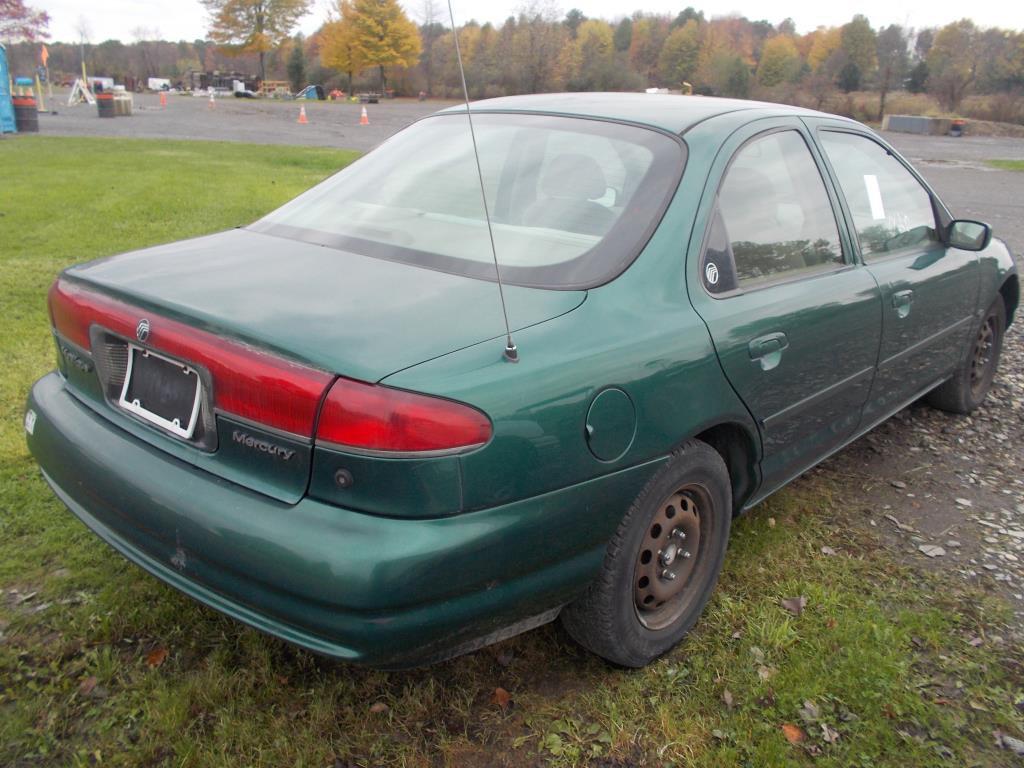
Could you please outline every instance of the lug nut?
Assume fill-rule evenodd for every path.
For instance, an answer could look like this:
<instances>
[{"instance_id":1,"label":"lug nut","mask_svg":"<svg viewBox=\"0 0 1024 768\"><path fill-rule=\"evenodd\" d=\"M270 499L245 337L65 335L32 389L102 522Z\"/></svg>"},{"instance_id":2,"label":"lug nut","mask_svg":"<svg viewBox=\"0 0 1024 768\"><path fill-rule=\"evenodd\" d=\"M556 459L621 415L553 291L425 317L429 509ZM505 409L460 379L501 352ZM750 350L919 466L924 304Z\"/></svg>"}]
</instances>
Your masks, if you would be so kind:
<instances>
[{"instance_id":1,"label":"lug nut","mask_svg":"<svg viewBox=\"0 0 1024 768\"><path fill-rule=\"evenodd\" d=\"M671 581L676 578L676 574L668 569L664 569L660 575L663 580Z\"/></svg>"},{"instance_id":2,"label":"lug nut","mask_svg":"<svg viewBox=\"0 0 1024 768\"><path fill-rule=\"evenodd\" d=\"M671 536L678 539L682 540L686 540L686 534L681 528L677 528L672 531Z\"/></svg>"}]
</instances>

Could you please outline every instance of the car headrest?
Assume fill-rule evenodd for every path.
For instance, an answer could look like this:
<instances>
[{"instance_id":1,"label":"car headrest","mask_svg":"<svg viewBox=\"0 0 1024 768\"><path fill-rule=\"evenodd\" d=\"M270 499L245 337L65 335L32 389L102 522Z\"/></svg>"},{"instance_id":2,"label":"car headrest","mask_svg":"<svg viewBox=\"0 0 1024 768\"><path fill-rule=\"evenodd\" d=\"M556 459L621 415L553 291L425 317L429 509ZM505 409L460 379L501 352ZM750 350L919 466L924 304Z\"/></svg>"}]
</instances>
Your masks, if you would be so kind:
<instances>
[{"instance_id":1,"label":"car headrest","mask_svg":"<svg viewBox=\"0 0 1024 768\"><path fill-rule=\"evenodd\" d=\"M578 153L568 153L557 156L548 166L542 181L542 189L545 194L551 197L575 199L580 201L600 198L607 192L607 186L604 174L597 162L589 156Z\"/></svg>"}]
</instances>

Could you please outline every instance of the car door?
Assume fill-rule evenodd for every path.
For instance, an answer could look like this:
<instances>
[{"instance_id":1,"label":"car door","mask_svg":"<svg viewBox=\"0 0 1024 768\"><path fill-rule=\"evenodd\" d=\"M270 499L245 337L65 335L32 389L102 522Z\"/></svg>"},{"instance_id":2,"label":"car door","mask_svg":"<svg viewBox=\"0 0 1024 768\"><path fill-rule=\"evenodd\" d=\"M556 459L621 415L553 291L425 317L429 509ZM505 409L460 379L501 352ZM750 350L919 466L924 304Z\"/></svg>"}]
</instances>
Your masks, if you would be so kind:
<instances>
[{"instance_id":1,"label":"car door","mask_svg":"<svg viewBox=\"0 0 1024 768\"><path fill-rule=\"evenodd\" d=\"M804 126L796 119L764 121L735 134L725 145L713 167L698 216L709 222L698 254L699 271L688 280L691 301L709 329L724 373L759 425L763 444L761 498L842 445L855 431L872 382L881 329L880 295L874 278L854 260L849 237L836 215L838 197L821 172L820 159Z\"/></svg>"},{"instance_id":2,"label":"car door","mask_svg":"<svg viewBox=\"0 0 1024 768\"><path fill-rule=\"evenodd\" d=\"M941 382L958 364L966 349L977 301L980 280L977 254L945 246L942 232L950 220L947 212L906 164L871 135L822 124L816 134L842 195L861 259L879 283L883 305L882 336L875 379L864 413L865 425L885 418Z\"/></svg>"}]
</instances>

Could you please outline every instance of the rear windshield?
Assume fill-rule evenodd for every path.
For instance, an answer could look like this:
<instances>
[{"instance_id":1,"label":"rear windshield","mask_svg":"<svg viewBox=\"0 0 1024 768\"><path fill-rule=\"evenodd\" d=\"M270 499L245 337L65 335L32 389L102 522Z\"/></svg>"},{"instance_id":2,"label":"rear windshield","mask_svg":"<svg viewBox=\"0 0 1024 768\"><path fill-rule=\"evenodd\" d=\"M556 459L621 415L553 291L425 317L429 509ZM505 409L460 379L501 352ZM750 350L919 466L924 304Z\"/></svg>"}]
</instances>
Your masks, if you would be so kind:
<instances>
[{"instance_id":1,"label":"rear windshield","mask_svg":"<svg viewBox=\"0 0 1024 768\"><path fill-rule=\"evenodd\" d=\"M656 227L681 175L685 152L681 142L653 130L604 121L536 115L475 113L473 119L502 280L513 284L553 288L582 288L595 286L614 278L634 259ZM253 230L375 257L493 281L495 271L466 114L449 113L422 120L391 138L379 148L253 225Z\"/></svg>"}]
</instances>

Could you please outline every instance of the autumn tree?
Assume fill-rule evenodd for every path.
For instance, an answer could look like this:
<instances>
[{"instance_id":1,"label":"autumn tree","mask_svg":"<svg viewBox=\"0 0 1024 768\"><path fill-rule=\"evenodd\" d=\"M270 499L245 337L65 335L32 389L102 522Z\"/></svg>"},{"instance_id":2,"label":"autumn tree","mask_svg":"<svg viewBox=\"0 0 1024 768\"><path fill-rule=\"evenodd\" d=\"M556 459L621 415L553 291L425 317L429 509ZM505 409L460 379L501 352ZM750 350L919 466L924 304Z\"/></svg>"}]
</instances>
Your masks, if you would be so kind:
<instances>
[{"instance_id":1,"label":"autumn tree","mask_svg":"<svg viewBox=\"0 0 1024 768\"><path fill-rule=\"evenodd\" d=\"M978 31L973 22L966 18L939 29L927 56L928 74L928 89L939 101L944 108L954 112L958 110L965 95L976 79L978 66Z\"/></svg>"},{"instance_id":2,"label":"autumn tree","mask_svg":"<svg viewBox=\"0 0 1024 768\"><path fill-rule=\"evenodd\" d=\"M301 90L306 81L306 65L304 47L304 40L301 34L296 36L287 59L286 70L289 82L291 87L294 92Z\"/></svg>"},{"instance_id":3,"label":"autumn tree","mask_svg":"<svg viewBox=\"0 0 1024 768\"><path fill-rule=\"evenodd\" d=\"M633 23L631 18L627 17L622 19L616 27L614 34L614 43L616 51L623 52L630 50L632 38L632 29Z\"/></svg>"},{"instance_id":4,"label":"autumn tree","mask_svg":"<svg viewBox=\"0 0 1024 768\"><path fill-rule=\"evenodd\" d=\"M682 83L692 81L695 77L700 60L700 52L702 43L701 24L696 18L690 18L681 26L675 28L666 39L659 56L658 65L662 81L672 87L679 87Z\"/></svg>"},{"instance_id":5,"label":"autumn tree","mask_svg":"<svg viewBox=\"0 0 1024 768\"><path fill-rule=\"evenodd\" d=\"M632 34L629 55L630 61L637 71L646 76L649 84L657 80L658 59L664 43L668 35L669 20L659 17L645 16L634 19L632 27Z\"/></svg>"},{"instance_id":6,"label":"autumn tree","mask_svg":"<svg viewBox=\"0 0 1024 768\"><path fill-rule=\"evenodd\" d=\"M365 66L362 51L356 40L354 25L355 12L351 0L338 0L337 10L339 14L337 18L329 18L320 31L320 61L323 66L347 74L348 78L347 92L351 94L354 73L362 70Z\"/></svg>"},{"instance_id":7,"label":"autumn tree","mask_svg":"<svg viewBox=\"0 0 1024 768\"><path fill-rule=\"evenodd\" d=\"M11 41L22 41L31 42L48 37L47 30L50 18L47 13L25 5L23 0L0 0L0 39Z\"/></svg>"},{"instance_id":8,"label":"autumn tree","mask_svg":"<svg viewBox=\"0 0 1024 768\"><path fill-rule=\"evenodd\" d=\"M907 39L902 28L898 25L892 24L880 30L877 37L878 85L880 97L879 102L879 109L877 118L880 122L884 115L887 95L892 87L902 82L908 67L909 56Z\"/></svg>"},{"instance_id":9,"label":"autumn tree","mask_svg":"<svg viewBox=\"0 0 1024 768\"><path fill-rule=\"evenodd\" d=\"M574 41L577 36L579 28L588 18L578 8L574 8L567 12L563 23L570 32L570 36Z\"/></svg>"},{"instance_id":10,"label":"autumn tree","mask_svg":"<svg viewBox=\"0 0 1024 768\"><path fill-rule=\"evenodd\" d=\"M417 28L406 15L396 0L353 0L353 26L354 44L360 52L362 63L366 66L375 66L379 68L381 92L386 89L385 68L390 66L405 67L415 66L421 51L421 40Z\"/></svg>"},{"instance_id":11,"label":"autumn tree","mask_svg":"<svg viewBox=\"0 0 1024 768\"><path fill-rule=\"evenodd\" d=\"M817 71L828 62L842 47L842 33L839 27L826 28L820 27L811 33L812 41L807 56L807 62L812 71Z\"/></svg>"},{"instance_id":12,"label":"autumn tree","mask_svg":"<svg viewBox=\"0 0 1024 768\"><path fill-rule=\"evenodd\" d=\"M757 79L760 84L767 87L771 87L794 80L800 72L801 60L796 45L791 37L784 35L778 35L767 40L763 46L761 58L757 70Z\"/></svg>"},{"instance_id":13,"label":"autumn tree","mask_svg":"<svg viewBox=\"0 0 1024 768\"><path fill-rule=\"evenodd\" d=\"M300 18L309 12L313 0L201 0L210 16L209 37L226 52L232 55L255 53L259 56L259 78L265 80L266 64L266 55L288 37Z\"/></svg>"},{"instance_id":14,"label":"autumn tree","mask_svg":"<svg viewBox=\"0 0 1024 768\"><path fill-rule=\"evenodd\" d=\"M877 62L876 35L865 15L856 14L852 20L841 28L841 45L847 59L840 74L844 91L856 90L864 80L872 76Z\"/></svg>"}]
</instances>

